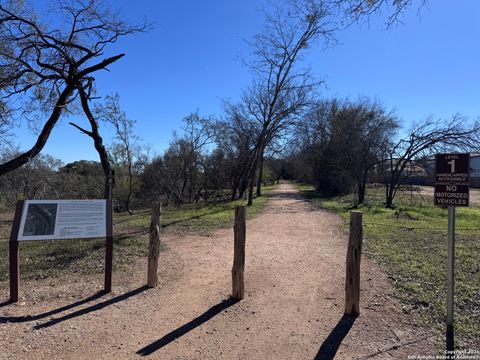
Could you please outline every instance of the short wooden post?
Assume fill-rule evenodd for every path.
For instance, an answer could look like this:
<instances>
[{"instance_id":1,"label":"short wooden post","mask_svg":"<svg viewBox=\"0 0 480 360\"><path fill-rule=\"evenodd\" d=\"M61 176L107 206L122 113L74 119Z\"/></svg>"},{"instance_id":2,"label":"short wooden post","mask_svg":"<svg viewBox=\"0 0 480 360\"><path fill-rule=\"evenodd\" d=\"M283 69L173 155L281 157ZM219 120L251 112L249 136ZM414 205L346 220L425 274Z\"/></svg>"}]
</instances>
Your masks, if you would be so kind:
<instances>
[{"instance_id":1,"label":"short wooden post","mask_svg":"<svg viewBox=\"0 0 480 360\"><path fill-rule=\"evenodd\" d=\"M362 246L363 237L362 218L362 212L358 211L350 211L350 229L348 247L347 251L346 266L345 298L345 315L358 316L360 313L360 309L359 305L360 299L360 269Z\"/></svg>"},{"instance_id":2,"label":"short wooden post","mask_svg":"<svg viewBox=\"0 0 480 360\"><path fill-rule=\"evenodd\" d=\"M232 297L235 299L240 300L244 298L244 278L245 256L246 227L246 206L235 206L235 213L234 236L234 257L232 271Z\"/></svg>"},{"instance_id":3,"label":"short wooden post","mask_svg":"<svg viewBox=\"0 0 480 360\"><path fill-rule=\"evenodd\" d=\"M18 237L21 218L24 204L23 200L17 201L16 208L13 223L10 236L9 247L9 264L10 286L10 302L17 302L19 298L19 246Z\"/></svg>"},{"instance_id":4,"label":"short wooden post","mask_svg":"<svg viewBox=\"0 0 480 360\"><path fill-rule=\"evenodd\" d=\"M113 260L113 209L112 200L106 200L106 241L105 264L105 268L104 291L107 293L111 292L112 282Z\"/></svg>"},{"instance_id":5,"label":"short wooden post","mask_svg":"<svg viewBox=\"0 0 480 360\"><path fill-rule=\"evenodd\" d=\"M152 213L150 226L149 245L148 261L147 278L147 286L152 288L158 286L158 266L160 251L160 224L161 206L160 202L155 202L152 207Z\"/></svg>"}]
</instances>

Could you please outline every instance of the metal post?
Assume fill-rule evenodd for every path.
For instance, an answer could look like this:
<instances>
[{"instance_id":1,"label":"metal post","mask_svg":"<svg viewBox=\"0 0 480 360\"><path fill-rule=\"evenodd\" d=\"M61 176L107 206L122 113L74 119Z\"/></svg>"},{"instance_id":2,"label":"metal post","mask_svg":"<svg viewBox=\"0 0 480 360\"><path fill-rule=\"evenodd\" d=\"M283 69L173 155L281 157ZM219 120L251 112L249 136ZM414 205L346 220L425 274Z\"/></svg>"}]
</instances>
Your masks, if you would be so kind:
<instances>
[{"instance_id":1,"label":"metal post","mask_svg":"<svg viewBox=\"0 0 480 360\"><path fill-rule=\"evenodd\" d=\"M454 305L454 274L455 252L455 207L449 206L448 209L448 246L447 269L447 333L446 335L447 351L454 351L454 325L453 321Z\"/></svg>"},{"instance_id":2,"label":"metal post","mask_svg":"<svg viewBox=\"0 0 480 360\"><path fill-rule=\"evenodd\" d=\"M106 241L105 264L105 272L104 291L107 293L111 292L112 280L113 258L113 217L112 200L107 200L106 203L107 208L106 211Z\"/></svg>"},{"instance_id":3,"label":"metal post","mask_svg":"<svg viewBox=\"0 0 480 360\"><path fill-rule=\"evenodd\" d=\"M110 171L107 175L106 179L108 190L108 194L107 199L109 200L113 200L113 192L115 184L115 170L110 170Z\"/></svg>"},{"instance_id":4,"label":"metal post","mask_svg":"<svg viewBox=\"0 0 480 360\"><path fill-rule=\"evenodd\" d=\"M106 241L105 264L105 270L104 291L107 293L111 292L112 280L113 258L113 191L115 183L115 171L111 170L107 176L108 195L107 204L106 203L107 208Z\"/></svg>"}]
</instances>

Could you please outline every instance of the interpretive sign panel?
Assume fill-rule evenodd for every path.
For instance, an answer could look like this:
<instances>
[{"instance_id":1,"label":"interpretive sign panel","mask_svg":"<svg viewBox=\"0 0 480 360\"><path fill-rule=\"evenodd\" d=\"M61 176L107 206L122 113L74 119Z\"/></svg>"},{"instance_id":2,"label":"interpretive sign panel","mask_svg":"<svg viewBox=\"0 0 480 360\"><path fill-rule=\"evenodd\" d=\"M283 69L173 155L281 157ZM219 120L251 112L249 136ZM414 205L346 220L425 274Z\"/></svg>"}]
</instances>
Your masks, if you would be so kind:
<instances>
[{"instance_id":1,"label":"interpretive sign panel","mask_svg":"<svg viewBox=\"0 0 480 360\"><path fill-rule=\"evenodd\" d=\"M435 158L435 181L434 204L439 206L468 207L469 205L469 169L470 157L468 153L452 153L450 154L437 154Z\"/></svg>"},{"instance_id":2,"label":"interpretive sign panel","mask_svg":"<svg viewBox=\"0 0 480 360\"><path fill-rule=\"evenodd\" d=\"M59 239L90 238L105 237L107 225L106 220L107 216L106 211L106 200L27 200L24 204L18 236L18 240L36 240Z\"/></svg>"}]
</instances>

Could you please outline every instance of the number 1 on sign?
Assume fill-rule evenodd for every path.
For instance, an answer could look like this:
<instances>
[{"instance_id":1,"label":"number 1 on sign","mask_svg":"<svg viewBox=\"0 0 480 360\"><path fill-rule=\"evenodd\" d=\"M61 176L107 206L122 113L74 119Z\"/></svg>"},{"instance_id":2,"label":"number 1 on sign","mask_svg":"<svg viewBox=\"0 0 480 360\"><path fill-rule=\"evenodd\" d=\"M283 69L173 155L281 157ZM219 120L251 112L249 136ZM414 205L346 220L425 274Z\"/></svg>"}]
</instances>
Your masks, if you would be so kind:
<instances>
[{"instance_id":1,"label":"number 1 on sign","mask_svg":"<svg viewBox=\"0 0 480 360\"><path fill-rule=\"evenodd\" d=\"M454 173L455 171L455 159L450 160L452 161L447 162L447 164L450 164L451 168L451 173Z\"/></svg>"}]
</instances>

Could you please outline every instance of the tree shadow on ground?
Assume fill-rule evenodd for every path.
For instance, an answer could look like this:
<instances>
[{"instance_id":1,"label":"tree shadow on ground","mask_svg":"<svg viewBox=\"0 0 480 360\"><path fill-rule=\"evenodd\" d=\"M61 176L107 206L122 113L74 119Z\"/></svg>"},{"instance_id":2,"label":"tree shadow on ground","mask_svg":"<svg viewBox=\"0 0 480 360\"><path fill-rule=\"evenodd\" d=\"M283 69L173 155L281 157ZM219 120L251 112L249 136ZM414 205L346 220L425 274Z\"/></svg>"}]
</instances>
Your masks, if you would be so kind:
<instances>
[{"instance_id":1,"label":"tree shadow on ground","mask_svg":"<svg viewBox=\"0 0 480 360\"><path fill-rule=\"evenodd\" d=\"M333 360L343 340L350 330L354 323L357 318L352 316L347 315L343 315L338 323L323 343L314 359L315 360Z\"/></svg>"},{"instance_id":2,"label":"tree shadow on ground","mask_svg":"<svg viewBox=\"0 0 480 360\"><path fill-rule=\"evenodd\" d=\"M160 349L167 345L178 338L184 335L190 331L198 327L226 309L238 302L239 300L229 298L213 306L205 312L196 318L185 324L165 335L161 338L148 345L137 351L137 353L143 356L147 356Z\"/></svg>"},{"instance_id":3,"label":"tree shadow on ground","mask_svg":"<svg viewBox=\"0 0 480 360\"><path fill-rule=\"evenodd\" d=\"M161 228L167 228L173 225L174 225L192 220L199 219L206 216L211 215L212 215L227 211L226 209L217 209L219 210L210 211L202 214L189 217L176 220L173 220L167 223L161 224Z\"/></svg>"},{"instance_id":4,"label":"tree shadow on ground","mask_svg":"<svg viewBox=\"0 0 480 360\"><path fill-rule=\"evenodd\" d=\"M19 323L39 320L53 315L73 308L84 304L99 298L105 294L102 290L86 298L71 304L39 314L33 315L16 316L0 317L0 324L5 323ZM7 302L0 304L0 306L7 305L14 302L7 301Z\"/></svg>"},{"instance_id":5,"label":"tree shadow on ground","mask_svg":"<svg viewBox=\"0 0 480 360\"><path fill-rule=\"evenodd\" d=\"M214 215L226 211L225 209L219 209L217 210L211 211L201 214L170 221L169 222L161 223L160 227L163 229L169 228L175 225L185 223L192 220L196 220L210 215ZM115 239L117 241L127 239L133 236L141 236L149 233L149 229L142 225L136 225L131 227L134 231L125 232L121 235L116 236Z\"/></svg>"},{"instance_id":6,"label":"tree shadow on ground","mask_svg":"<svg viewBox=\"0 0 480 360\"><path fill-rule=\"evenodd\" d=\"M34 326L34 329L40 329L49 327L57 324L61 322L75 318L79 316L85 315L92 312L100 310L106 307L124 300L137 295L143 292L149 288L145 285L129 292L123 294L104 301L90 306L76 311L58 318L52 319L48 321ZM80 303L85 303L86 301L84 300ZM104 294L102 291L98 294Z\"/></svg>"},{"instance_id":7,"label":"tree shadow on ground","mask_svg":"<svg viewBox=\"0 0 480 360\"><path fill-rule=\"evenodd\" d=\"M7 300L1 303L0 304L0 308L6 306L7 306L14 303L14 302L10 300ZM2 323L2 319L0 316L0 323Z\"/></svg>"}]
</instances>

